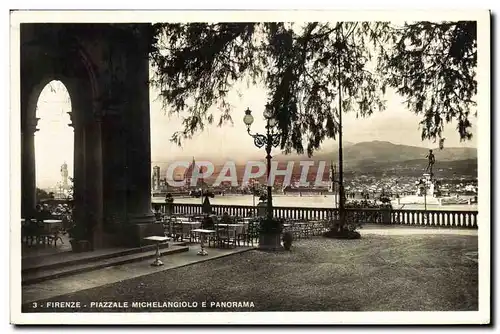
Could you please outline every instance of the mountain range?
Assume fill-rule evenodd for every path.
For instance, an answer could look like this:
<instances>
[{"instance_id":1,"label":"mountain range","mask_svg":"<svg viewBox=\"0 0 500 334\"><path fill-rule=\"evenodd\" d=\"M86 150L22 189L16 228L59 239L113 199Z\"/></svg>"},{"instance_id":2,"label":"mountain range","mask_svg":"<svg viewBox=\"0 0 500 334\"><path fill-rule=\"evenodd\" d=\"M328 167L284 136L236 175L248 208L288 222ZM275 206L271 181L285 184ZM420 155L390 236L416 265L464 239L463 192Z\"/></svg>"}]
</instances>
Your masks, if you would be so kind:
<instances>
[{"instance_id":1,"label":"mountain range","mask_svg":"<svg viewBox=\"0 0 500 334\"><path fill-rule=\"evenodd\" d=\"M343 146L343 151L344 163L347 165L356 165L367 162L376 163L399 162L413 160L426 159L426 155L429 153L429 149L421 147L395 144L385 141L370 141L372 142L349 143ZM477 149L466 147L452 147L440 149L438 148L432 149L437 162L442 161L451 161L460 160L477 159ZM317 154L310 158L310 160L319 161L332 161L336 162L338 159L338 148L334 148L329 151L324 151ZM274 157L279 160L293 160L284 155ZM300 156L295 156L300 159Z\"/></svg>"},{"instance_id":2,"label":"mountain range","mask_svg":"<svg viewBox=\"0 0 500 334\"><path fill-rule=\"evenodd\" d=\"M395 144L385 141L372 141L368 142L352 143L346 142L343 147L344 167L347 169L365 171L382 168L386 169L401 168L413 168L419 166L424 169L427 163L426 156L430 150L428 148L413 146ZM447 169L457 167L464 170L475 170L477 167L477 149L468 147L446 147L441 150L438 148L432 149L436 159L436 168L441 168L440 164ZM293 161L298 165L299 161L308 160L314 161L316 166L319 161L326 161L329 166L331 162L338 164L338 148L332 146L332 150L324 149L318 152L310 158L306 155L274 153L273 161L278 161L280 166L289 161ZM234 160L233 158L193 157L198 161L210 161L216 165L216 171L223 166L225 162ZM247 161L254 160L264 160L254 153L246 159ZM168 163L158 164L162 170L165 171ZM178 157L177 161L182 160L191 161L192 157L185 159ZM237 165L244 165L246 161L236 161Z\"/></svg>"}]
</instances>

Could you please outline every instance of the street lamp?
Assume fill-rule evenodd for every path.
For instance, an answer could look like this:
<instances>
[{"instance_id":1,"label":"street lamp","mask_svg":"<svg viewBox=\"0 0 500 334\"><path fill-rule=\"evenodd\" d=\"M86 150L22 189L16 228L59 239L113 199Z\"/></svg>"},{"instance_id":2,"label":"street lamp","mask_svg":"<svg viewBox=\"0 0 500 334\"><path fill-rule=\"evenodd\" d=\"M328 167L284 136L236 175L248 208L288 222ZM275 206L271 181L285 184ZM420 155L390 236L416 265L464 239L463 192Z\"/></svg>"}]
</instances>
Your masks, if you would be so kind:
<instances>
[{"instance_id":1,"label":"street lamp","mask_svg":"<svg viewBox=\"0 0 500 334\"><path fill-rule=\"evenodd\" d=\"M266 120L266 133L265 135L257 133L252 134L250 128L254 121L254 117L252 116L252 112L248 107L246 111L243 120L247 128L247 132L254 140L254 145L259 148L265 147L267 167L267 218L272 221L273 217L272 192L272 186L270 183L271 159L272 159L271 152L272 148L280 145L280 134L276 129L277 122L272 113L268 104L264 112L264 116Z\"/></svg>"},{"instance_id":2,"label":"street lamp","mask_svg":"<svg viewBox=\"0 0 500 334\"><path fill-rule=\"evenodd\" d=\"M252 189L251 187L252 195L252 203L253 205L252 214L253 212L252 216L255 216L256 211L255 204L255 183L256 182L252 181Z\"/></svg>"}]
</instances>

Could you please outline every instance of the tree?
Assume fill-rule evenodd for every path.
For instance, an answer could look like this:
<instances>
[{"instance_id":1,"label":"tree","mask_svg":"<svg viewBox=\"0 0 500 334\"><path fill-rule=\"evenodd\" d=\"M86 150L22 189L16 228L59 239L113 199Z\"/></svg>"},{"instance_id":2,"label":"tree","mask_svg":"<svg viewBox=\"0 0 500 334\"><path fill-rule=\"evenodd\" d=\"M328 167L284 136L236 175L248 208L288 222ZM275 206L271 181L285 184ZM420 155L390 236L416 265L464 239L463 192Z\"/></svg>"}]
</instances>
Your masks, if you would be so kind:
<instances>
[{"instance_id":1,"label":"tree","mask_svg":"<svg viewBox=\"0 0 500 334\"><path fill-rule=\"evenodd\" d=\"M382 97L386 85L390 85L406 98L408 107L414 112L422 115L422 138L435 139L440 136L445 122L458 121L458 131L461 139L470 139L470 108L475 105L474 97L477 87L475 76L476 56L476 22L407 23L401 27L395 27L383 22L347 22L325 23L311 22L299 27L291 23L224 23L158 24L153 26L155 38L152 44L151 55L155 71L152 82L160 91L160 97L168 111L184 115L183 129L175 133L172 140L179 144L216 120L211 106L217 106L220 112L218 126L232 121L228 93L238 82L261 83L267 88L269 104L278 120L278 127L282 131L281 148L287 153L291 151L313 153L325 138L336 138L339 130L339 105L345 112L352 111L363 117L384 108ZM385 80L380 80L379 74L384 75Z\"/></svg>"},{"instance_id":2,"label":"tree","mask_svg":"<svg viewBox=\"0 0 500 334\"><path fill-rule=\"evenodd\" d=\"M53 193L49 193L46 191L42 189L38 188L36 188L36 195L37 201L48 199L54 198L53 197Z\"/></svg>"},{"instance_id":3,"label":"tree","mask_svg":"<svg viewBox=\"0 0 500 334\"><path fill-rule=\"evenodd\" d=\"M208 110L217 103L221 111L219 126L231 120L231 109L227 101L228 93L236 83L248 80L254 84L260 82L267 87L269 104L278 122L278 126L281 131L281 148L288 153L294 150L302 154L305 150L311 156L325 138L335 138L339 129L339 100L344 111L354 111L362 117L384 108L379 92L384 91L384 83L370 67L372 53L369 45L386 39L385 35L388 25L384 23L359 23L341 22L333 24L312 22L300 27L290 23L174 24L164 24L157 26L160 36L152 54L153 62L156 70L153 82L160 90L164 106L174 113L186 113L183 130L174 134L173 140L180 144L182 139L189 138L198 130L203 130L205 123L213 123L214 115ZM344 99L339 96L339 82L345 92Z\"/></svg>"},{"instance_id":4,"label":"tree","mask_svg":"<svg viewBox=\"0 0 500 334\"><path fill-rule=\"evenodd\" d=\"M392 40L394 48L385 57L379 68L385 72L389 84L397 89L398 93L406 98L406 103L409 109L423 117L420 123L422 139L440 139L444 124L453 121L457 121L457 130L462 140L467 140L473 138L470 130L471 124L469 119L472 107L476 106L475 96L477 92L476 70L477 62L477 23L470 21L460 21L458 22L424 22L408 23L400 28L393 29ZM472 115L478 116L475 110Z\"/></svg>"},{"instance_id":5,"label":"tree","mask_svg":"<svg viewBox=\"0 0 500 334\"><path fill-rule=\"evenodd\" d=\"M261 67L261 62L254 58L258 55L253 37L257 24L251 23L247 24L239 23L219 24L193 23L191 24L157 24L153 26L156 38L152 46L151 58L155 69L155 74L151 81L160 91L160 97L164 104L164 108L174 113L184 112L183 130L175 133L172 139L180 145L182 139L191 137L196 131L204 129L205 123L213 123L214 117L213 113L208 113L208 109L214 105L218 106L221 113L219 120L219 126L231 120L230 106L227 100L227 95L236 82L248 75L258 74Z\"/></svg>"}]
</instances>

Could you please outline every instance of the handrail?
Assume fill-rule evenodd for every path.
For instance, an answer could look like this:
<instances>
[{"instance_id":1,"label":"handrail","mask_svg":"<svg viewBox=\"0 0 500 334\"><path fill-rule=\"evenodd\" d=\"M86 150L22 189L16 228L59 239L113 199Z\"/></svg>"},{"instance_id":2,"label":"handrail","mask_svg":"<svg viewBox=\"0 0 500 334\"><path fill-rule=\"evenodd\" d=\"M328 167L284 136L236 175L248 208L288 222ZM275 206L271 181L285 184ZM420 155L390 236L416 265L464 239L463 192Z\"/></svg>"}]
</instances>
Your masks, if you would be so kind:
<instances>
[{"instance_id":1,"label":"handrail","mask_svg":"<svg viewBox=\"0 0 500 334\"><path fill-rule=\"evenodd\" d=\"M477 219L478 211L454 210L423 210L411 209L407 210L395 209L371 208L346 208L347 217L363 223L389 224L417 226L455 227L474 228L478 228L478 223ZM273 209L273 215L278 218L312 220L326 220L338 216L338 209L334 208L302 207L291 207L275 206ZM214 204L212 207L214 214L221 215L226 212L230 215L243 217L257 215L258 211L265 208L250 206L252 205L224 205ZM171 209L172 213L177 214L202 214L202 208L201 204L195 204L173 203ZM155 203L154 206L159 207L161 212L166 212L167 208L167 204L163 203Z\"/></svg>"}]
</instances>

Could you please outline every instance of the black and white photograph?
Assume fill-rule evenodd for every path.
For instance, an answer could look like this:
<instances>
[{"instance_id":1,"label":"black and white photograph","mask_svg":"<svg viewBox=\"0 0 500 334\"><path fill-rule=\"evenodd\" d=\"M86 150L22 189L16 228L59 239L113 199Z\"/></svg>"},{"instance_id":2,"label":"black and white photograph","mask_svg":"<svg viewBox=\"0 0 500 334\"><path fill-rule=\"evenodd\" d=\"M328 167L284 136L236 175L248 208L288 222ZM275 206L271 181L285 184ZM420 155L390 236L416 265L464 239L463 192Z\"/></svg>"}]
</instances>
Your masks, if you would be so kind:
<instances>
[{"instance_id":1,"label":"black and white photograph","mask_svg":"<svg viewBox=\"0 0 500 334\"><path fill-rule=\"evenodd\" d=\"M486 10L300 11L107 11L21 11L11 11L11 113L10 322L16 324L489 324L491 311L490 122L490 12Z\"/></svg>"}]
</instances>

